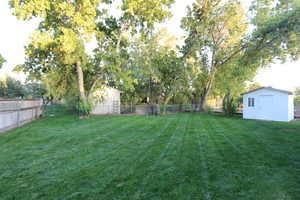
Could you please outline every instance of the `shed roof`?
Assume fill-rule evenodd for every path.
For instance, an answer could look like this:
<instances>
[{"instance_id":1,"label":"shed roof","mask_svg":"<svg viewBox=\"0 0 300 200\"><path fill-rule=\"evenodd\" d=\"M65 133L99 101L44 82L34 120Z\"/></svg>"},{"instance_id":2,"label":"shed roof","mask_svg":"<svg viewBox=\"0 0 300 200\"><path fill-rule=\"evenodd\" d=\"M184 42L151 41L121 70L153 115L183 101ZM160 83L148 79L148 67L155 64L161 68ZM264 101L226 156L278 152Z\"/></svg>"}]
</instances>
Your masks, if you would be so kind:
<instances>
[{"instance_id":1,"label":"shed roof","mask_svg":"<svg viewBox=\"0 0 300 200\"><path fill-rule=\"evenodd\" d=\"M270 87L262 87L255 89L241 94L243 95L248 94L262 89L266 89L275 91L285 93L289 95L293 95L294 94L290 91L278 89Z\"/></svg>"},{"instance_id":2,"label":"shed roof","mask_svg":"<svg viewBox=\"0 0 300 200\"><path fill-rule=\"evenodd\" d=\"M120 90L112 87L106 86L105 86L101 88L95 88L95 90L103 90L101 91L108 90L114 90L120 92L120 93L124 92Z\"/></svg>"}]
</instances>

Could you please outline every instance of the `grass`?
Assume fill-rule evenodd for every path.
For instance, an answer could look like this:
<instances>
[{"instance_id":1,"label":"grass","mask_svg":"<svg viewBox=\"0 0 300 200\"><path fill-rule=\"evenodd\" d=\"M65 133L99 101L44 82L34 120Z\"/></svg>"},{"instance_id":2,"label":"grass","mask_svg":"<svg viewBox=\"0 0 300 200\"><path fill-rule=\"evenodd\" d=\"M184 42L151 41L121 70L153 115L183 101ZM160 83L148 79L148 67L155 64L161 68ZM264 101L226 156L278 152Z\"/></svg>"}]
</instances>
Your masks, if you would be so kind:
<instances>
[{"instance_id":1,"label":"grass","mask_svg":"<svg viewBox=\"0 0 300 200\"><path fill-rule=\"evenodd\" d=\"M53 116L57 110L48 111L49 116L9 132L0 136L0 200L13 199L21 200L32 199L98 199L105 200L120 199L124 200L147 199L181 200L188 199L216 199L229 200L242 199L267 200L300 199L300 121L288 123L281 123L246 120L236 117L229 118L221 116L202 114L179 114L160 117L129 116L99 117L93 117L87 120L79 120L76 116L61 114Z\"/></svg>"}]
</instances>

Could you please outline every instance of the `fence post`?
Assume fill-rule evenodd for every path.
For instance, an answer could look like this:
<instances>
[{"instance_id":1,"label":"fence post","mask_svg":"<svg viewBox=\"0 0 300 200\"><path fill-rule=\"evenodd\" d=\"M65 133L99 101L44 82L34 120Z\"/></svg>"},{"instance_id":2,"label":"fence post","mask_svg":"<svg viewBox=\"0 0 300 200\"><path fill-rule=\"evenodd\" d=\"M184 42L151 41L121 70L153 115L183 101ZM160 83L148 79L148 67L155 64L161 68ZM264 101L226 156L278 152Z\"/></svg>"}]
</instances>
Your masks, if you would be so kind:
<instances>
[{"instance_id":1,"label":"fence post","mask_svg":"<svg viewBox=\"0 0 300 200\"><path fill-rule=\"evenodd\" d=\"M35 108L34 110L35 112L35 119L38 119L38 107L40 103L38 101L38 103Z\"/></svg>"},{"instance_id":2,"label":"fence post","mask_svg":"<svg viewBox=\"0 0 300 200\"><path fill-rule=\"evenodd\" d=\"M34 117L34 108L31 109L32 116L30 121L33 121Z\"/></svg>"},{"instance_id":3,"label":"fence post","mask_svg":"<svg viewBox=\"0 0 300 200\"><path fill-rule=\"evenodd\" d=\"M16 105L17 103L17 127L21 126L20 125L20 115L21 105L20 101L17 101Z\"/></svg>"},{"instance_id":4,"label":"fence post","mask_svg":"<svg viewBox=\"0 0 300 200\"><path fill-rule=\"evenodd\" d=\"M36 107L35 110L35 119L38 119L38 107Z\"/></svg>"}]
</instances>

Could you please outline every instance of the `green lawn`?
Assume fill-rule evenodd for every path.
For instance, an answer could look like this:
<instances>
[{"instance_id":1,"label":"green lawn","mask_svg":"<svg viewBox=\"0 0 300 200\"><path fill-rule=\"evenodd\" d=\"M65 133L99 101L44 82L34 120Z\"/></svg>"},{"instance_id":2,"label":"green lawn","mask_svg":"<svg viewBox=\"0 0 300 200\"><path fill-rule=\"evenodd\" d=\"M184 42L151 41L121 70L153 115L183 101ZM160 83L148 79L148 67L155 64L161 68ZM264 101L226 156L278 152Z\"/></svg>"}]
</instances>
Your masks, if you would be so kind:
<instances>
[{"instance_id":1,"label":"green lawn","mask_svg":"<svg viewBox=\"0 0 300 200\"><path fill-rule=\"evenodd\" d=\"M236 117L230 118L204 114L183 114L160 117L130 116L100 117L79 120L76 116L66 115L50 116L9 132L0 136L0 200L13 199L21 200L34 199L91 199L108 200L117 199L124 200L147 199L182 200L186 199L205 200L241 200L245 199L262 200L281 200L300 199L300 121L288 123L281 123L246 120Z\"/></svg>"}]
</instances>

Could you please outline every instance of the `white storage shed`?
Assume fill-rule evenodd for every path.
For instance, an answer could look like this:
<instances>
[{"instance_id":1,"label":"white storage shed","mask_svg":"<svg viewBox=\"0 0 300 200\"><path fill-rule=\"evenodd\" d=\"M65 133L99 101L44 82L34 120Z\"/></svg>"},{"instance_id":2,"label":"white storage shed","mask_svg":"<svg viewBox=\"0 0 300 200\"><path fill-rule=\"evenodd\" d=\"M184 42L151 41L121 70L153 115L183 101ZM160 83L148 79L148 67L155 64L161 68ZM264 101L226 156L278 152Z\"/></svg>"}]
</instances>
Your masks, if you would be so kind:
<instances>
[{"instance_id":1,"label":"white storage shed","mask_svg":"<svg viewBox=\"0 0 300 200\"><path fill-rule=\"evenodd\" d=\"M120 96L121 92L119 90L112 88L108 87L104 87L106 88L96 90L94 93L95 98L96 97L94 102L92 111L92 115L105 115L120 114Z\"/></svg>"},{"instance_id":2,"label":"white storage shed","mask_svg":"<svg viewBox=\"0 0 300 200\"><path fill-rule=\"evenodd\" d=\"M243 118L246 119L271 120L269 121L282 121L286 122L294 119L294 98L293 93L289 91L281 90L269 87L262 87L257 89L256 89L243 94Z\"/></svg>"}]
</instances>

